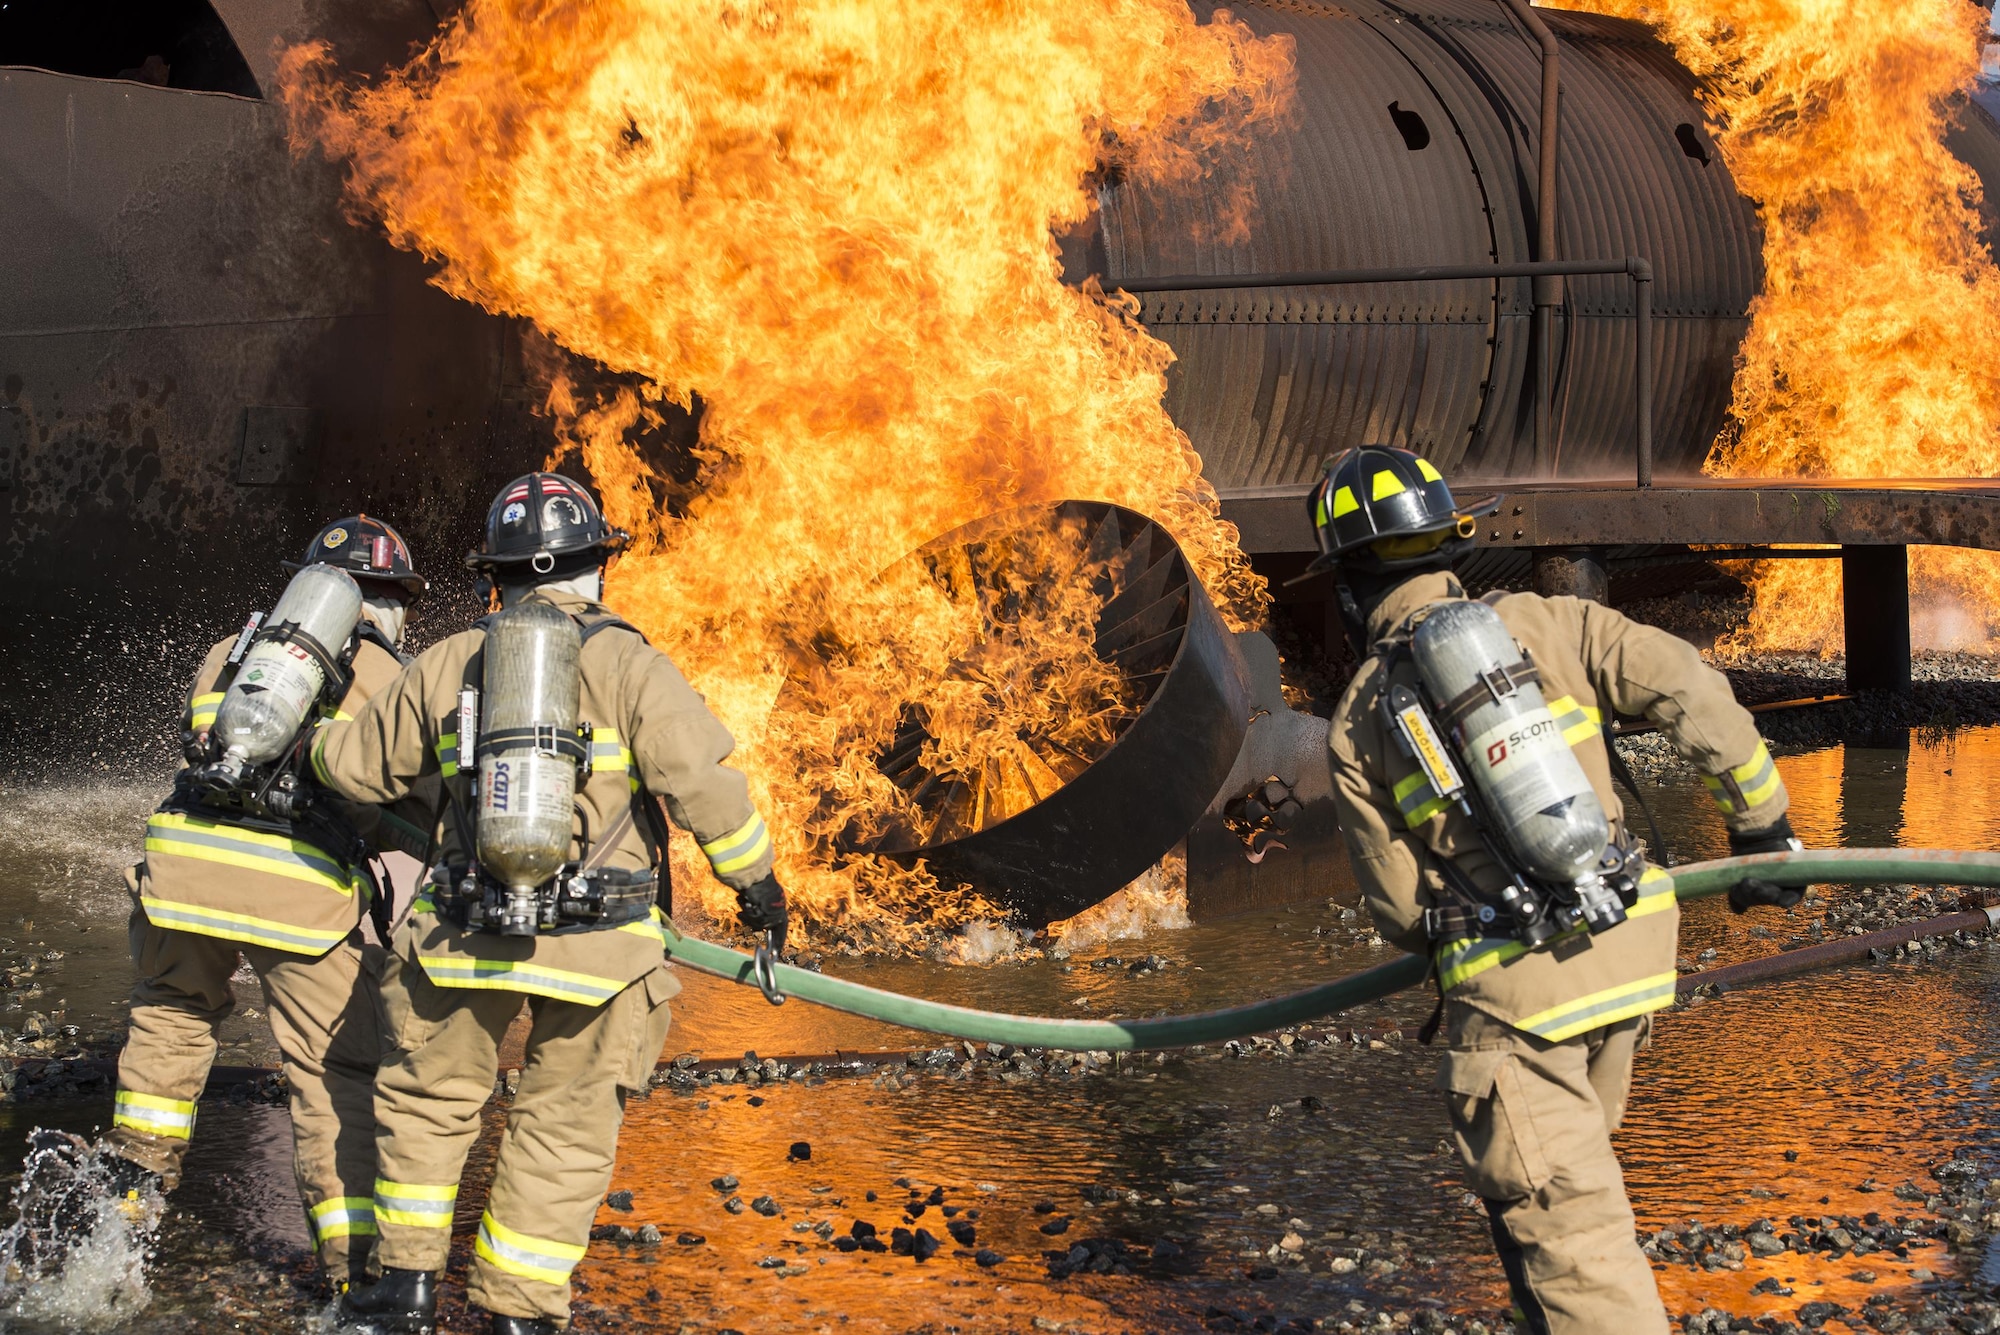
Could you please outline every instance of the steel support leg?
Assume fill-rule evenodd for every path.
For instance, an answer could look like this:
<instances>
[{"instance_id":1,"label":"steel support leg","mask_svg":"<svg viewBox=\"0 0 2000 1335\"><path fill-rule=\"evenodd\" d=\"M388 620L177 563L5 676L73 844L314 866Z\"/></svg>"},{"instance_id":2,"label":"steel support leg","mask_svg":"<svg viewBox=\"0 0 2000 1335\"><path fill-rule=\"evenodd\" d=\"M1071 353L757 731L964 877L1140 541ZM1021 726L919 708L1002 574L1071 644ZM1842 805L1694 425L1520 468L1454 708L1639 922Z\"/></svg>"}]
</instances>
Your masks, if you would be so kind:
<instances>
[{"instance_id":1,"label":"steel support leg","mask_svg":"<svg viewBox=\"0 0 2000 1335\"><path fill-rule=\"evenodd\" d=\"M1907 546L1842 546L1841 552L1844 598L1843 606L1848 688L1851 692L1872 691L1907 692L1912 688Z\"/></svg>"},{"instance_id":2,"label":"steel support leg","mask_svg":"<svg viewBox=\"0 0 2000 1335\"><path fill-rule=\"evenodd\" d=\"M1535 592L1544 596L1572 596L1600 603L1608 603L1608 568L1604 549L1597 547L1548 547L1533 549L1533 582Z\"/></svg>"}]
</instances>

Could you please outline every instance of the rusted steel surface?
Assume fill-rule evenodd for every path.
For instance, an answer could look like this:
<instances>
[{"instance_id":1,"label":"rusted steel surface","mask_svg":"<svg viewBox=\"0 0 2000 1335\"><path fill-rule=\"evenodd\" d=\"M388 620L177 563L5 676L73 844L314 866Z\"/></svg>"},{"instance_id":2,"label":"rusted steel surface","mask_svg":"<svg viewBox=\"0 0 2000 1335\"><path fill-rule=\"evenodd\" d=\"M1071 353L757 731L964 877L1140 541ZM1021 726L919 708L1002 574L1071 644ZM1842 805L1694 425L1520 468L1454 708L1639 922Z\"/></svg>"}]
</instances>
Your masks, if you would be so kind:
<instances>
[{"instance_id":1,"label":"rusted steel surface","mask_svg":"<svg viewBox=\"0 0 2000 1335\"><path fill-rule=\"evenodd\" d=\"M2000 907L1954 913L1853 936L1843 937L1817 945L1782 952L1712 970L1683 975L1677 983L1677 997L1684 998L1706 985L1720 990L1749 983L1776 979L1867 956L1872 950L1888 950L1916 940L1966 931L1985 931L2000 924Z\"/></svg>"},{"instance_id":2,"label":"rusted steel surface","mask_svg":"<svg viewBox=\"0 0 2000 1335\"><path fill-rule=\"evenodd\" d=\"M1249 2L1230 9L1258 32L1290 34L1298 44L1299 96L1297 125L1252 146L1244 162L1259 191L1245 240L1218 241L1210 200L1120 183L1104 188L1102 227L1070 251L1072 278L1094 271L1110 284L1143 276L1522 262L1537 258L1541 50L1498 0L1306 5ZM1180 355L1170 377L1169 406L1202 453L1211 477L1222 488L1307 481L1324 455L1367 440L1415 446L1447 468L1523 474L1532 466L1532 280L1510 279L1403 284L1372 290L1283 289L1235 293L1162 292L1144 299L1141 318ZM1658 269L1653 366L1662 407L1657 451L1662 469L1689 468L1708 447L1727 404L1731 360L1761 278L1756 220L1702 131L1692 78L1638 23L1550 11L1540 14L1560 43L1563 97L1557 233L1562 258L1650 257ZM1634 459L1634 296L1622 277L1565 280L1555 318L1553 454L1559 471L1631 469ZM1676 133L1681 125L1701 156L1691 156Z\"/></svg>"},{"instance_id":3,"label":"rusted steel surface","mask_svg":"<svg viewBox=\"0 0 2000 1335\"><path fill-rule=\"evenodd\" d=\"M2000 482L1986 479L1790 483L1750 479L1662 483L1648 489L1599 482L1538 483L1468 480L1454 482L1462 497L1501 492L1506 498L1499 512L1483 522L1477 537L1481 548L1718 544L1939 545L2000 550ZM1238 526L1246 550L1253 552L1307 552L1315 549L1301 485L1223 491L1222 515Z\"/></svg>"}]
</instances>

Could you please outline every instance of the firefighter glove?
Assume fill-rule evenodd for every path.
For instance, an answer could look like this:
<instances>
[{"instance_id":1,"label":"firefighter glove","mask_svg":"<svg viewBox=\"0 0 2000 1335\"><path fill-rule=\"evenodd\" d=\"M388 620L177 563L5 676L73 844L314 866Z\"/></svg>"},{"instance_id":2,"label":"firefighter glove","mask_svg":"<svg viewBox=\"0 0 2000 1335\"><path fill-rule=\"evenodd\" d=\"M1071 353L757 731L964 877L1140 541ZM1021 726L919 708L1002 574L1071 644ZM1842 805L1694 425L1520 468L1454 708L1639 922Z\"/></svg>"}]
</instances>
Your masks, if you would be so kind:
<instances>
[{"instance_id":1,"label":"firefighter glove","mask_svg":"<svg viewBox=\"0 0 2000 1335\"><path fill-rule=\"evenodd\" d=\"M782 954L787 931L788 913L785 893L774 874L768 874L757 882L737 892L741 923L753 931L766 933L775 953Z\"/></svg>"},{"instance_id":2,"label":"firefighter glove","mask_svg":"<svg viewBox=\"0 0 2000 1335\"><path fill-rule=\"evenodd\" d=\"M1758 906L1773 906L1788 909L1798 904L1804 896L1804 886L1783 886L1751 876L1729 889L1728 898L1732 911L1739 914ZM1804 845L1796 838L1787 818L1781 815L1777 822L1768 828L1752 832L1729 832L1729 845L1731 856L1802 850Z\"/></svg>"}]
</instances>

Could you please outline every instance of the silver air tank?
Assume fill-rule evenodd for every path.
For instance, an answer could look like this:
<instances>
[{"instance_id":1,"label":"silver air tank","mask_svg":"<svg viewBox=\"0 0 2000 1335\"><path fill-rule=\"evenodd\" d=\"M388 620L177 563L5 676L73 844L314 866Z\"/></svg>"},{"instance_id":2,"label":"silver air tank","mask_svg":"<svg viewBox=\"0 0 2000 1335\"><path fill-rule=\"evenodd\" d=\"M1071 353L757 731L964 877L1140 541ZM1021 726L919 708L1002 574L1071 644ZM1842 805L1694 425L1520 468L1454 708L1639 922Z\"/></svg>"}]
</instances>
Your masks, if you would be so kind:
<instances>
[{"instance_id":1,"label":"silver air tank","mask_svg":"<svg viewBox=\"0 0 2000 1335\"><path fill-rule=\"evenodd\" d=\"M281 597L257 642L249 649L221 703L210 730L211 740L222 748L222 763L232 775L277 759L290 747L327 684L329 660L337 660L355 631L362 605L361 591L352 576L331 565L315 563L298 570Z\"/></svg>"},{"instance_id":2,"label":"silver air tank","mask_svg":"<svg viewBox=\"0 0 2000 1335\"><path fill-rule=\"evenodd\" d=\"M1412 652L1420 677L1458 746L1466 770L1500 836L1525 873L1558 887L1574 886L1596 874L1611 835L1605 809L1533 680L1523 679L1527 665L1511 633L1493 607L1478 601L1454 601L1432 609L1413 633Z\"/></svg>"},{"instance_id":3,"label":"silver air tank","mask_svg":"<svg viewBox=\"0 0 2000 1335\"><path fill-rule=\"evenodd\" d=\"M557 749L557 738L573 742L578 728L580 635L573 619L547 603L529 600L492 617L485 637L476 850L483 873L507 889L506 906L498 929L504 935L534 935L539 911L538 892L569 860L577 763Z\"/></svg>"}]
</instances>

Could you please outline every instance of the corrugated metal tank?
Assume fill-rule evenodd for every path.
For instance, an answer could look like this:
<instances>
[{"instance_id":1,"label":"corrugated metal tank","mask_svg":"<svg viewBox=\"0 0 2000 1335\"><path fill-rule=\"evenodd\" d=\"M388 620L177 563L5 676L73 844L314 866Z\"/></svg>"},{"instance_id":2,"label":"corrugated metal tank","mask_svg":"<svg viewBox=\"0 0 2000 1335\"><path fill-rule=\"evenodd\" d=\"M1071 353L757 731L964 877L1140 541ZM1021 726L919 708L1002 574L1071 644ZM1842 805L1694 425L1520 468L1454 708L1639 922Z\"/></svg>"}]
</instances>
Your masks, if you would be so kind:
<instances>
[{"instance_id":1,"label":"corrugated metal tank","mask_svg":"<svg viewBox=\"0 0 2000 1335\"><path fill-rule=\"evenodd\" d=\"M1297 41L1298 115L1289 131L1262 137L1250 151L1259 200L1245 242L1203 240L1213 201L1122 184L1105 188L1100 230L1069 245L1073 270L1125 277L1524 262L1535 256L1539 49L1497 0L1335 4L1249 0L1228 7L1258 34L1288 33ZM1158 294L1143 297L1144 322L1178 353L1168 403L1223 491L1305 484L1324 456L1363 441L1410 445L1460 475L1495 477L1525 474L1532 453L1531 299L1528 279ZM1661 475L1696 471L1728 408L1733 357L1762 278L1759 226L1703 127L1693 79L1643 25L1601 16L1545 11L1561 45L1560 258L1648 258L1655 268L1656 466ZM1556 469L1564 476L1629 475L1635 452L1633 291L1624 276L1571 279L1556 324Z\"/></svg>"}]
</instances>

